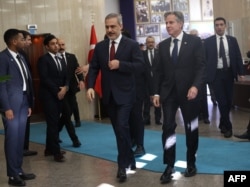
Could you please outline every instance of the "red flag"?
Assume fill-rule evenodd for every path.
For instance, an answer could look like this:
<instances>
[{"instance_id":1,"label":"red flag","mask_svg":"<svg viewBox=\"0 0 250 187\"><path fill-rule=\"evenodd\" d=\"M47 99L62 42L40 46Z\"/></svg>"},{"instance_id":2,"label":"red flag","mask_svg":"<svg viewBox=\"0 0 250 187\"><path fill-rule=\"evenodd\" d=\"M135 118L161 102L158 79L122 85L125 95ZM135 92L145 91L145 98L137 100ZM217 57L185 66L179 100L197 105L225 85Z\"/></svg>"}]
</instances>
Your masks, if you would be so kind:
<instances>
[{"instance_id":1,"label":"red flag","mask_svg":"<svg viewBox=\"0 0 250 187\"><path fill-rule=\"evenodd\" d=\"M88 63L90 63L93 56L94 49L97 42L97 39L95 29L93 24L91 28L90 44L90 49L88 55ZM94 88L94 89L97 93L100 96L98 97L102 97L101 79L101 71L99 71L96 81Z\"/></svg>"}]
</instances>

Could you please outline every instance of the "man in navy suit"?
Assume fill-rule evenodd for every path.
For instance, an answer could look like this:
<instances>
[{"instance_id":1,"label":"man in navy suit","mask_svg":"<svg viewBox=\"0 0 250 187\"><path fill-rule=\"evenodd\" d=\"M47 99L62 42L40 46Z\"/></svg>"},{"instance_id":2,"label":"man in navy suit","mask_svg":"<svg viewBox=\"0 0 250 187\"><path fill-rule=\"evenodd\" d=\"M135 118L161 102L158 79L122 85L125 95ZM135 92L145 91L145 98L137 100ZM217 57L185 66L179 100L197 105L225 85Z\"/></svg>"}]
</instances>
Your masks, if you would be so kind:
<instances>
[{"instance_id":1,"label":"man in navy suit","mask_svg":"<svg viewBox=\"0 0 250 187\"><path fill-rule=\"evenodd\" d=\"M158 66L153 70L154 92L153 104L157 107L159 107L161 102L163 113L163 126L162 143L164 151L163 160L167 166L160 179L162 183L167 183L171 181L175 161L176 139L175 130L177 125L175 119L176 113L179 107L180 108L183 118L186 135L186 139L187 151L186 155L187 159L187 167L184 174L185 177L190 177L196 175L196 154L198 147L198 117L200 106L200 91L205 78L204 71L205 73L205 65L202 50L202 43L200 38L187 34L182 31L184 23L184 17L182 13L177 11L167 12L164 16L167 30L171 37L161 42L159 45Z\"/></svg>"},{"instance_id":2,"label":"man in navy suit","mask_svg":"<svg viewBox=\"0 0 250 187\"><path fill-rule=\"evenodd\" d=\"M130 113L136 98L135 73L143 70L143 57L141 51L137 42L121 35L122 27L122 18L120 14L112 13L106 16L105 21L106 34L108 38L98 43L95 48L92 60L90 64L88 75L88 84L87 97L91 102L95 98L94 86L98 72L101 70L102 74L102 88L103 96L102 101L107 109L116 137L118 152L118 170L117 177L121 183L127 179L126 168L131 167L131 169L135 169L135 161L131 145L130 133L128 121Z\"/></svg>"},{"instance_id":3,"label":"man in navy suit","mask_svg":"<svg viewBox=\"0 0 250 187\"><path fill-rule=\"evenodd\" d=\"M42 102L46 120L47 125L46 140L46 148L43 155L48 156L53 155L56 162L63 162L65 159L64 155L62 155L66 153L63 151L61 151L59 143L59 124L60 116L62 112L63 100L67 91L69 87L69 80L68 82L66 63L59 61L61 60L58 55L59 46L58 45L57 39L54 35L50 34L46 36L43 43L46 48L48 52L42 56L38 60L38 71L40 79L39 95Z\"/></svg>"},{"instance_id":4,"label":"man in navy suit","mask_svg":"<svg viewBox=\"0 0 250 187\"><path fill-rule=\"evenodd\" d=\"M15 29L8 29L4 34L4 40L7 46L7 48L0 53L0 76L6 75L10 75L10 80L0 83L0 107L3 111L2 118L4 126L5 132L5 139L4 146L7 165L7 175L9 178L8 184L15 186L25 186L25 180L35 179L35 175L31 173L31 174L24 173L22 168L23 158L23 152L25 132L26 127L27 117L31 115L31 109L33 105L33 100L32 79L31 74L29 70L28 65L24 58L18 51L23 50L25 42L23 34L19 30Z\"/></svg>"},{"instance_id":5,"label":"man in navy suit","mask_svg":"<svg viewBox=\"0 0 250 187\"><path fill-rule=\"evenodd\" d=\"M208 38L204 41L206 61L207 65L207 82L213 85L215 96L217 100L220 113L220 121L219 128L226 139L232 136L232 124L229 116L232 104L233 91L233 87L234 81L238 79L238 75L240 75L240 78L244 78L243 73L243 63L239 47L236 38L225 34L226 28L226 21L223 17L219 17L214 20L214 27L216 34Z\"/></svg>"}]
</instances>

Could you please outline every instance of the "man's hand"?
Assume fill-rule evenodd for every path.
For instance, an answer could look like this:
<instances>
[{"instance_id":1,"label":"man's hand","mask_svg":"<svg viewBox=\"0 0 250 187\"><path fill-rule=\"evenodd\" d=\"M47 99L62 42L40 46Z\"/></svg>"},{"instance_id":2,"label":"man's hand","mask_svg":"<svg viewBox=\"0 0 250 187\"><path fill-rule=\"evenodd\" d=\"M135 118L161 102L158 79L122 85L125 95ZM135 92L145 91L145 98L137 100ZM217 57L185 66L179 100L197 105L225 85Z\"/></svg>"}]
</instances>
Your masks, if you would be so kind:
<instances>
[{"instance_id":1,"label":"man's hand","mask_svg":"<svg viewBox=\"0 0 250 187\"><path fill-rule=\"evenodd\" d=\"M198 89L194 86L192 86L188 91L187 98L188 100L192 100L192 99L196 98L196 97L198 93Z\"/></svg>"},{"instance_id":2,"label":"man's hand","mask_svg":"<svg viewBox=\"0 0 250 187\"><path fill-rule=\"evenodd\" d=\"M32 109L30 108L28 108L28 117L30 117L32 113Z\"/></svg>"},{"instance_id":3,"label":"man's hand","mask_svg":"<svg viewBox=\"0 0 250 187\"><path fill-rule=\"evenodd\" d=\"M79 82L78 86L80 90L83 90L85 87L85 85L83 81L79 81Z\"/></svg>"},{"instance_id":4,"label":"man's hand","mask_svg":"<svg viewBox=\"0 0 250 187\"><path fill-rule=\"evenodd\" d=\"M10 109L6 111L5 110L5 115L6 119L10 120L14 118L14 114L12 110Z\"/></svg>"},{"instance_id":5,"label":"man's hand","mask_svg":"<svg viewBox=\"0 0 250 187\"><path fill-rule=\"evenodd\" d=\"M153 103L155 107L160 107L160 96L156 95L158 96L154 95L156 96L153 96Z\"/></svg>"},{"instance_id":6,"label":"man's hand","mask_svg":"<svg viewBox=\"0 0 250 187\"><path fill-rule=\"evenodd\" d=\"M67 86L62 86L64 87L60 87L60 90L57 95L59 100L62 100L64 97L68 89Z\"/></svg>"},{"instance_id":7,"label":"man's hand","mask_svg":"<svg viewBox=\"0 0 250 187\"><path fill-rule=\"evenodd\" d=\"M95 92L93 88L89 88L87 91L87 98L91 103L95 97Z\"/></svg>"},{"instance_id":8,"label":"man's hand","mask_svg":"<svg viewBox=\"0 0 250 187\"><path fill-rule=\"evenodd\" d=\"M108 65L111 71L112 70L119 69L119 62L120 64L119 60L113 59L115 60L109 61Z\"/></svg>"}]
</instances>

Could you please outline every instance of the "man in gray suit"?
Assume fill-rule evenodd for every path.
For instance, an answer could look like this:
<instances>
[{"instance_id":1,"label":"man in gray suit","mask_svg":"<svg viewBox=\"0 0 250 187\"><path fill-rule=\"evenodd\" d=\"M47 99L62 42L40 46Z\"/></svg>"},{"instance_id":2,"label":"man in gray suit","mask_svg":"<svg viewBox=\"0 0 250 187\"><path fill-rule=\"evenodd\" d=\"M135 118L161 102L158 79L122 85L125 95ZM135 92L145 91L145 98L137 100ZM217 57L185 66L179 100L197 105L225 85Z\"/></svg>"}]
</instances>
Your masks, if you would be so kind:
<instances>
[{"instance_id":1,"label":"man in gray suit","mask_svg":"<svg viewBox=\"0 0 250 187\"><path fill-rule=\"evenodd\" d=\"M5 154L7 165L7 175L9 178L8 184L15 186L25 186L25 180L35 179L35 175L31 173L29 174L25 173L22 169L23 157L23 151L25 132L26 127L27 117L31 115L31 109L33 105L33 100L32 81L31 74L29 70L28 65L24 58L18 51L24 48L25 43L23 34L19 30L15 29L8 29L4 34L4 40L7 46L7 48L0 53L0 76L6 75L10 75L10 80L0 83L0 107L3 111L2 118L4 126L5 132L5 140L4 145Z\"/></svg>"},{"instance_id":2,"label":"man in gray suit","mask_svg":"<svg viewBox=\"0 0 250 187\"><path fill-rule=\"evenodd\" d=\"M159 45L158 65L153 72L154 90L154 95L153 102L156 107L159 107L161 102L163 110L163 128L162 141L164 152L164 157L163 155L164 162L167 166L160 179L162 183L167 183L171 181L175 160L176 139L175 130L177 125L175 121L175 116L179 106L182 113L185 128L186 136L187 154L186 152L187 162L187 167L184 176L186 177L190 177L196 174L196 167L195 163L196 159L195 155L198 148L198 118L200 102L199 95L201 87L204 81L204 75L205 65L202 50L202 43L200 38L187 34L183 31L184 17L182 13L177 11L167 12L164 16L167 30L171 37L161 42Z\"/></svg>"}]
</instances>

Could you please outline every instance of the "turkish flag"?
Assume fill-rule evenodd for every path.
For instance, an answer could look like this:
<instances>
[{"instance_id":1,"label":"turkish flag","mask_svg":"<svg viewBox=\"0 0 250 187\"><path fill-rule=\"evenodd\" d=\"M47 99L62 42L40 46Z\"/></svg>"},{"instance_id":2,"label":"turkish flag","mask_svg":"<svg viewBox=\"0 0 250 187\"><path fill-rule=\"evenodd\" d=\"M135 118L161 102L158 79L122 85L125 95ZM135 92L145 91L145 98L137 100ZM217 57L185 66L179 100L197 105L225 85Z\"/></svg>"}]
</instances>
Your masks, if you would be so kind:
<instances>
[{"instance_id":1,"label":"turkish flag","mask_svg":"<svg viewBox=\"0 0 250 187\"><path fill-rule=\"evenodd\" d=\"M97 42L97 39L95 29L93 24L91 28L90 44L90 49L88 55L88 63L90 63L92 59L95 46ZM101 80L101 72L100 70L96 79L96 83L95 84L94 89L101 99L102 95Z\"/></svg>"}]
</instances>

